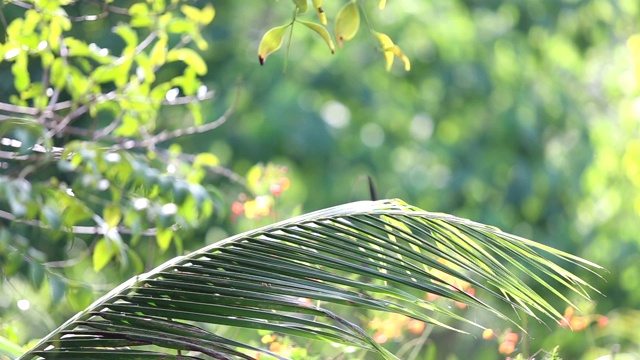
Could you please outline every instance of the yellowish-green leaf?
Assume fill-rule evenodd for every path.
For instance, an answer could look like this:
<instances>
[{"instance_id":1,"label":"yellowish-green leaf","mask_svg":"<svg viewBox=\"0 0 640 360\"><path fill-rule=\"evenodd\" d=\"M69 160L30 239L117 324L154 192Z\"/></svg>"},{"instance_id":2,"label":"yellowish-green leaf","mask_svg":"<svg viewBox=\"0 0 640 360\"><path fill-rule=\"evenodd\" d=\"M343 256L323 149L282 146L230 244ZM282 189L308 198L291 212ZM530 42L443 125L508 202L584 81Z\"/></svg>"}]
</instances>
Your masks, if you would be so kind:
<instances>
[{"instance_id":1,"label":"yellowish-green leaf","mask_svg":"<svg viewBox=\"0 0 640 360\"><path fill-rule=\"evenodd\" d=\"M150 56L151 65L155 67L164 64L166 60L168 50L167 48L168 38L165 34L165 36L160 36L158 40L154 45L151 51Z\"/></svg>"},{"instance_id":2,"label":"yellowish-green leaf","mask_svg":"<svg viewBox=\"0 0 640 360\"><path fill-rule=\"evenodd\" d=\"M408 57L404 54L398 46L394 44L390 37L384 33L376 32L375 34L381 45L385 58L385 67L387 71L390 71L394 60L394 56L399 58L404 64L405 70L408 71L410 70L410 61Z\"/></svg>"},{"instance_id":3,"label":"yellowish-green leaf","mask_svg":"<svg viewBox=\"0 0 640 360\"><path fill-rule=\"evenodd\" d=\"M67 17L59 16L53 16L50 25L49 29L48 42L51 49L55 51L59 50L60 40L61 34L62 36L62 31L66 31L70 30L71 26L71 22Z\"/></svg>"},{"instance_id":4,"label":"yellowish-green leaf","mask_svg":"<svg viewBox=\"0 0 640 360\"><path fill-rule=\"evenodd\" d=\"M321 25L316 23L300 20L298 20L298 22L304 25L312 30L322 37L329 47L330 50L332 54L335 52L335 47L330 35L327 29Z\"/></svg>"},{"instance_id":5,"label":"yellowish-green leaf","mask_svg":"<svg viewBox=\"0 0 640 360\"><path fill-rule=\"evenodd\" d=\"M210 23L213 19L215 15L215 11L212 5L208 4L205 8L201 9L192 6L186 5L181 5L180 9L186 17L190 20L198 23L202 25L206 25Z\"/></svg>"},{"instance_id":6,"label":"yellowish-green leaf","mask_svg":"<svg viewBox=\"0 0 640 360\"><path fill-rule=\"evenodd\" d=\"M173 232L170 228L166 228L164 229L158 229L156 235L157 244L163 252L167 250L170 246Z\"/></svg>"},{"instance_id":7,"label":"yellowish-green leaf","mask_svg":"<svg viewBox=\"0 0 640 360\"><path fill-rule=\"evenodd\" d=\"M394 44L394 43L389 36L383 33L377 32L375 34L380 43L383 50L385 50L395 45Z\"/></svg>"},{"instance_id":8,"label":"yellowish-green leaf","mask_svg":"<svg viewBox=\"0 0 640 360\"><path fill-rule=\"evenodd\" d=\"M360 14L355 1L350 1L341 8L336 17L335 30L338 46L342 47L343 42L350 40L355 37L359 29L360 23Z\"/></svg>"},{"instance_id":9,"label":"yellowish-green leaf","mask_svg":"<svg viewBox=\"0 0 640 360\"><path fill-rule=\"evenodd\" d=\"M212 4L208 4L202 9L201 14L201 23L202 25L206 25L212 22L215 17L215 9Z\"/></svg>"},{"instance_id":10,"label":"yellowish-green leaf","mask_svg":"<svg viewBox=\"0 0 640 360\"><path fill-rule=\"evenodd\" d=\"M293 0L294 3L298 9L298 13L300 14L305 13L308 9L308 0Z\"/></svg>"},{"instance_id":11,"label":"yellowish-green leaf","mask_svg":"<svg viewBox=\"0 0 640 360\"><path fill-rule=\"evenodd\" d=\"M109 227L115 227L119 224L122 217L122 214L120 209L117 205L113 204L106 206L103 211L103 218L106 223Z\"/></svg>"},{"instance_id":12,"label":"yellowish-green leaf","mask_svg":"<svg viewBox=\"0 0 640 360\"><path fill-rule=\"evenodd\" d=\"M201 125L203 122L203 118L201 108L201 103L199 102L189 102L186 106L193 119L194 124L197 126Z\"/></svg>"},{"instance_id":13,"label":"yellowish-green leaf","mask_svg":"<svg viewBox=\"0 0 640 360\"><path fill-rule=\"evenodd\" d=\"M26 52L20 52L16 58L14 63L12 66L12 72L14 76L14 85L17 91L20 92L25 91L28 87L30 83L30 75L28 71L28 57Z\"/></svg>"},{"instance_id":14,"label":"yellowish-green leaf","mask_svg":"<svg viewBox=\"0 0 640 360\"><path fill-rule=\"evenodd\" d=\"M128 12L130 16L145 16L149 14L149 8L147 3L145 2L139 2L134 4L129 8Z\"/></svg>"},{"instance_id":15,"label":"yellowish-green leaf","mask_svg":"<svg viewBox=\"0 0 640 360\"><path fill-rule=\"evenodd\" d=\"M173 49L167 53L167 62L178 61L182 61L195 71L199 75L205 75L207 72L207 65L199 54L195 51L191 49L187 48L183 48L179 49Z\"/></svg>"},{"instance_id":16,"label":"yellowish-green leaf","mask_svg":"<svg viewBox=\"0 0 640 360\"><path fill-rule=\"evenodd\" d=\"M124 40L128 47L134 47L138 45L138 37L136 32L130 27L126 25L120 24L113 29L114 33L120 36Z\"/></svg>"},{"instance_id":17,"label":"yellowish-green leaf","mask_svg":"<svg viewBox=\"0 0 640 360\"><path fill-rule=\"evenodd\" d=\"M327 23L327 18L323 8L323 1L321 0L313 0L313 5L318 15L320 21L322 25L326 25Z\"/></svg>"},{"instance_id":18,"label":"yellowish-green leaf","mask_svg":"<svg viewBox=\"0 0 640 360\"><path fill-rule=\"evenodd\" d=\"M193 165L197 168L197 167L208 166L213 167L218 165L219 161L218 157L213 154L209 153L199 153L195 158Z\"/></svg>"},{"instance_id":19,"label":"yellowish-green leaf","mask_svg":"<svg viewBox=\"0 0 640 360\"><path fill-rule=\"evenodd\" d=\"M203 51L208 49L208 43L207 43L199 32L195 32L197 33L192 34L192 37L194 42L199 50Z\"/></svg>"},{"instance_id":20,"label":"yellowish-green leaf","mask_svg":"<svg viewBox=\"0 0 640 360\"><path fill-rule=\"evenodd\" d=\"M379 7L380 9L384 9L386 5L386 0L380 0L379 3Z\"/></svg>"},{"instance_id":21,"label":"yellowish-green leaf","mask_svg":"<svg viewBox=\"0 0 640 360\"><path fill-rule=\"evenodd\" d=\"M265 62L267 57L272 53L276 51L281 47L286 31L289 26L289 24L281 26L275 27L267 31L264 35L260 43L258 53L259 61L262 66Z\"/></svg>"},{"instance_id":22,"label":"yellowish-green leaf","mask_svg":"<svg viewBox=\"0 0 640 360\"><path fill-rule=\"evenodd\" d=\"M116 246L105 238L101 238L97 243L93 251L93 271L98 272L101 270L109 263L112 258L117 252Z\"/></svg>"},{"instance_id":23,"label":"yellowish-green leaf","mask_svg":"<svg viewBox=\"0 0 640 360\"><path fill-rule=\"evenodd\" d=\"M167 32L171 33L180 34L190 34L197 33L197 26L198 22L196 21L184 18L176 18L172 19L166 28Z\"/></svg>"}]
</instances>

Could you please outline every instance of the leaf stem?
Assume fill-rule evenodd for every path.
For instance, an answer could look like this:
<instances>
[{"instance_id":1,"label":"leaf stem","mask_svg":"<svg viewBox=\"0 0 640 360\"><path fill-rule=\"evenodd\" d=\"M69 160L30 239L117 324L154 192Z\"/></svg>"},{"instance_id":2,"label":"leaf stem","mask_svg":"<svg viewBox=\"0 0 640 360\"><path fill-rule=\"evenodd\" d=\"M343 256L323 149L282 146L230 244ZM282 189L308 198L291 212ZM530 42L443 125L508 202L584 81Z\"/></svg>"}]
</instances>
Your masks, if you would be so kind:
<instances>
[{"instance_id":1,"label":"leaf stem","mask_svg":"<svg viewBox=\"0 0 640 360\"><path fill-rule=\"evenodd\" d=\"M286 72L288 64L288 60L291 46L292 42L292 37L294 25L296 21L299 8L296 6L293 12L293 16L290 25L289 33L289 37L286 49L285 55L285 59L283 71L283 74L286 74Z\"/></svg>"}]
</instances>

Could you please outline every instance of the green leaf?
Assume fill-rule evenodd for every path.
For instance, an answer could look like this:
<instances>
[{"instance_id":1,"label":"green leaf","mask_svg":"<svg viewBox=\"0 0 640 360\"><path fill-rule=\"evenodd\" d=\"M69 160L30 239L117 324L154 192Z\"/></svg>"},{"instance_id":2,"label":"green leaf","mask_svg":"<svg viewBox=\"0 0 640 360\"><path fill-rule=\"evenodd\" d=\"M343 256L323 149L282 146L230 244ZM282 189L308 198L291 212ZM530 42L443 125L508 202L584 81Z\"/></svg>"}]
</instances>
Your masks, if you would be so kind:
<instances>
[{"instance_id":1,"label":"green leaf","mask_svg":"<svg viewBox=\"0 0 640 360\"><path fill-rule=\"evenodd\" d=\"M195 71L200 76L207 74L207 65L199 54L195 51L191 49L185 48L179 49L173 49L167 53L167 62L178 61L182 61Z\"/></svg>"},{"instance_id":2,"label":"green leaf","mask_svg":"<svg viewBox=\"0 0 640 360\"><path fill-rule=\"evenodd\" d=\"M59 89L63 87L69 73L67 65L62 58L56 58L53 62L51 68L51 83L55 88Z\"/></svg>"},{"instance_id":3,"label":"green leaf","mask_svg":"<svg viewBox=\"0 0 640 360\"><path fill-rule=\"evenodd\" d=\"M24 91L28 88L31 81L30 76L28 69L28 56L26 52L20 52L15 59L15 61L11 68L12 72L14 76L14 85L17 91L20 92Z\"/></svg>"},{"instance_id":4,"label":"green leaf","mask_svg":"<svg viewBox=\"0 0 640 360\"><path fill-rule=\"evenodd\" d=\"M215 333L217 327L204 327L196 325L203 323L265 330L339 344L347 344L375 351L386 359L398 359L350 320L328 309L331 304L351 309L393 312L449 329L461 331L444 323L442 318L483 329L481 325L450 310L447 303L426 301L424 295L430 293L474 307L485 314L508 320L507 316L491 304L501 302L540 320L542 315L556 321L563 317L549 302L568 302L566 294L573 293L586 299L592 286L545 257L591 271L600 267L583 259L501 231L492 227L444 214L426 212L397 200L383 200L374 202L357 202L322 210L231 237L186 255L177 257L150 271L130 279L68 321L24 355L26 359L34 356L96 357L95 349L101 349L100 357L142 354L128 352L142 344L153 346L153 356L160 357L184 350L199 351L214 358L236 357L238 348L253 350L252 346ZM159 246L168 248L173 230L166 228L158 231ZM458 290L461 281L482 291L482 299ZM544 297L532 290L528 283L536 283L550 291ZM299 298L318 300L309 303Z\"/></svg>"},{"instance_id":5,"label":"green leaf","mask_svg":"<svg viewBox=\"0 0 640 360\"><path fill-rule=\"evenodd\" d=\"M165 34L165 36L160 36L158 40L154 45L151 51L150 56L150 65L154 67L162 65L166 62L166 59L168 50L167 48L168 38Z\"/></svg>"},{"instance_id":6,"label":"green leaf","mask_svg":"<svg viewBox=\"0 0 640 360\"><path fill-rule=\"evenodd\" d=\"M68 304L73 311L78 311L90 305L94 299L93 293L91 289L84 287L70 287L66 293L66 299Z\"/></svg>"},{"instance_id":7,"label":"green leaf","mask_svg":"<svg viewBox=\"0 0 640 360\"><path fill-rule=\"evenodd\" d=\"M59 209L56 209L49 205L45 205L42 209L41 212L44 223L48 225L51 229L58 230L61 228L62 224L61 214Z\"/></svg>"},{"instance_id":8,"label":"green leaf","mask_svg":"<svg viewBox=\"0 0 640 360\"><path fill-rule=\"evenodd\" d=\"M356 2L352 0L345 4L339 11L336 17L335 26L335 32L338 44L338 46L342 47L343 42L354 38L358 31L360 26L360 14Z\"/></svg>"},{"instance_id":9,"label":"green leaf","mask_svg":"<svg viewBox=\"0 0 640 360\"><path fill-rule=\"evenodd\" d=\"M165 228L163 229L158 229L157 232L156 237L157 243L162 252L166 251L169 247L171 243L171 240L173 235L173 231L169 228Z\"/></svg>"},{"instance_id":10,"label":"green leaf","mask_svg":"<svg viewBox=\"0 0 640 360\"><path fill-rule=\"evenodd\" d=\"M66 289L66 285L58 276L54 276L50 275L49 278L49 287L50 289L52 306L57 305L60 301L64 297Z\"/></svg>"},{"instance_id":11,"label":"green leaf","mask_svg":"<svg viewBox=\"0 0 640 360\"><path fill-rule=\"evenodd\" d=\"M118 226L122 218L121 210L119 206L115 204L110 204L104 208L103 213L103 218L108 226L113 228Z\"/></svg>"},{"instance_id":12,"label":"green leaf","mask_svg":"<svg viewBox=\"0 0 640 360\"><path fill-rule=\"evenodd\" d=\"M128 10L129 15L133 17L138 16L148 16L150 12L149 9L148 4L144 2L134 3Z\"/></svg>"},{"instance_id":13,"label":"green leaf","mask_svg":"<svg viewBox=\"0 0 640 360\"><path fill-rule=\"evenodd\" d=\"M133 48L138 45L138 37L136 32L132 28L128 26L123 24L119 24L114 28L113 32L121 37L125 42L127 46Z\"/></svg>"},{"instance_id":14,"label":"green leaf","mask_svg":"<svg viewBox=\"0 0 640 360\"><path fill-rule=\"evenodd\" d=\"M41 286L44 280L44 269L42 264L38 263L31 263L29 266L29 279L34 289L39 289Z\"/></svg>"},{"instance_id":15,"label":"green leaf","mask_svg":"<svg viewBox=\"0 0 640 360\"><path fill-rule=\"evenodd\" d=\"M184 18L174 18L168 25L166 29L168 33L183 34L191 34L197 32L197 23Z\"/></svg>"},{"instance_id":16,"label":"green leaf","mask_svg":"<svg viewBox=\"0 0 640 360\"><path fill-rule=\"evenodd\" d=\"M287 24L282 26L275 27L267 31L263 36L259 45L258 54L259 61L261 65L264 65L267 57L272 53L278 50L281 47L287 28L291 25Z\"/></svg>"},{"instance_id":17,"label":"green leaf","mask_svg":"<svg viewBox=\"0 0 640 360\"><path fill-rule=\"evenodd\" d=\"M19 356L23 351L23 350L19 345L15 344L6 338L2 336L0 336L0 355L5 356L9 358L15 358Z\"/></svg>"},{"instance_id":18,"label":"green leaf","mask_svg":"<svg viewBox=\"0 0 640 360\"><path fill-rule=\"evenodd\" d=\"M113 256L117 253L117 249L115 245L105 237L101 239L97 242L95 247L93 251L93 269L96 273L103 269L111 260Z\"/></svg>"}]
</instances>

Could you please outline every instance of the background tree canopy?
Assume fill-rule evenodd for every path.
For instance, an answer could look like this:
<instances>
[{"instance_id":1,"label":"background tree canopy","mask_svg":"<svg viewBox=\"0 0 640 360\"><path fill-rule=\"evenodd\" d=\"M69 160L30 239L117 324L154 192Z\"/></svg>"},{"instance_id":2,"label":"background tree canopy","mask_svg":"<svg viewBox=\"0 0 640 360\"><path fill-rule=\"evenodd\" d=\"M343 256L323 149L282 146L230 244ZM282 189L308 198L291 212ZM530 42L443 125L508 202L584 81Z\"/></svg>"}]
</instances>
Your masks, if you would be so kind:
<instances>
[{"instance_id":1,"label":"background tree canopy","mask_svg":"<svg viewBox=\"0 0 640 360\"><path fill-rule=\"evenodd\" d=\"M616 343L626 353L639 352L640 295L638 219L640 212L640 42L637 38L640 6L635 0L495 1L393 0L381 11L377 1L358 1L361 17L360 30L332 55L325 39L299 22L282 45L261 67L257 57L261 39L269 29L290 23L295 7L289 0L248 5L235 1L145 2L3 1L0 57L0 191L0 262L2 266L0 310L0 341L21 346L39 338L123 280L175 256L237 233L305 212L369 197L366 176L374 178L380 198L401 198L426 210L450 213L492 225L591 260L609 269L604 283L594 275L570 267L606 294L583 306L584 314L566 312L567 324L575 329L523 320L533 337L517 340L518 351L550 350L558 344L565 359L589 359L610 353ZM509 324L495 321L496 340L486 341L379 315L361 314L372 319L368 329L382 334L389 350L427 359L498 358L498 346L506 342ZM386 55L376 31L388 35L411 62L409 73L398 55L388 73ZM277 334L233 334L257 342L305 348ZM323 5L332 34L336 15L348 1L326 1ZM301 21L320 23L311 3L307 12L296 16ZM468 318L485 316L477 310L459 309ZM427 344L414 353L402 347L407 344ZM114 158L112 150L128 150Z\"/></svg>"}]
</instances>

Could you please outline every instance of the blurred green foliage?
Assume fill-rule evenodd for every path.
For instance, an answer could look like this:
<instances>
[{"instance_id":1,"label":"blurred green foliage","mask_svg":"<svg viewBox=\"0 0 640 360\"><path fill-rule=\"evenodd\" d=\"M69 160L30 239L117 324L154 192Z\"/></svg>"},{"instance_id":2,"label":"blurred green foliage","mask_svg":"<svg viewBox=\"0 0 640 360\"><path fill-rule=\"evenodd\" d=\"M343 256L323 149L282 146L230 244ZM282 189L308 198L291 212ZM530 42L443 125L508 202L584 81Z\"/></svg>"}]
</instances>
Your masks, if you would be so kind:
<instances>
[{"instance_id":1,"label":"blurred green foliage","mask_svg":"<svg viewBox=\"0 0 640 360\"><path fill-rule=\"evenodd\" d=\"M531 353L559 345L563 359L590 359L610 353L617 343L622 353L640 352L640 312L640 238L637 231L640 214L640 57L630 37L640 32L640 3L634 0L526 0L507 2L488 0L394 0L381 12L376 1L358 1L368 18L354 38L330 55L324 40L301 26L295 26L288 51L275 52L261 68L256 55L261 37L268 29L290 22L294 5L288 1L255 3L212 1L217 18L200 33L209 46L194 46L166 59L183 59L186 64L170 63L152 76L161 81L190 76L188 84L202 74L203 84L217 91L216 99L201 103L202 120L192 114L193 124L213 122L234 101L238 79L241 88L232 119L214 131L181 137L157 146L166 156L158 162L143 152L138 159L121 158L127 163L110 175L116 178L127 168L143 182L158 182L158 191L145 197L158 197L158 212L165 203L173 203L175 187L204 184L209 198L218 198L213 218L205 211L188 233L174 233L182 245L160 253L154 240L144 236L137 242L125 235L128 250L119 257L109 248L106 260L129 258L128 264L101 260L98 273L90 250L102 241L118 241L89 234L73 237L0 219L0 257L3 271L0 304L0 336L20 345L40 336L119 282L176 254L292 214L368 197L366 176L373 176L380 197L397 197L428 210L446 212L496 226L599 263L609 270L604 282L592 274L577 272L607 295L584 307L590 326L573 332L563 326L526 323L533 338L518 341L516 351ZM74 192L96 200L93 210L105 219L135 217L134 198L124 202L99 190L99 178L50 180L65 169L44 167L29 176L33 186L8 173L20 165L0 159L0 209L18 215L22 210L55 229L77 214L73 224L90 220L60 184L71 184ZM416 359L498 358L499 337L491 341L435 330L416 335L404 329L397 338L386 341L391 351L401 351L404 344L425 344ZM75 24L70 34L118 54L127 51L126 33L115 36L110 29L123 19L112 13L105 18ZM40 67L5 60L0 65L0 92L3 103L41 73ZM397 63L386 73L384 50L372 32L363 31L368 25L389 35L411 61L410 73ZM142 112L159 112L158 130L184 128L189 108L151 107ZM181 158L185 154L212 154L216 168L202 173ZM16 128L2 131L30 144L43 133L19 123ZM167 162L177 165L179 181L164 189ZM323 7L331 22L347 1L326 1ZM77 17L95 10L82 1L68 7L69 13ZM10 20L24 15L18 7L6 2L1 11ZM82 83L51 84L67 88L68 97L82 96ZM51 191L50 202L30 203L29 192ZM247 203L256 208L268 206L264 216L246 216ZM97 174L109 174L108 157L95 163ZM98 158L106 154L83 143L81 151ZM73 145L72 137L52 139L52 146ZM81 129L93 129L88 115L74 124ZM287 178L287 190L275 195L272 187ZM317 22L314 11L297 15L300 20ZM20 298L32 301L29 311L17 310ZM127 78L96 79L119 87ZM180 95L194 94L198 86L184 86ZM147 26L144 10L140 5L140 27ZM207 2L194 0L189 4L203 10ZM607 326L598 326L597 315L608 318ZM495 323L496 333L504 333L506 324ZM38 108L45 100L25 98ZM121 136L137 136L122 126ZM472 310L462 310L472 317L484 317ZM63 207L68 213L61 219L59 213Z\"/></svg>"}]
</instances>

